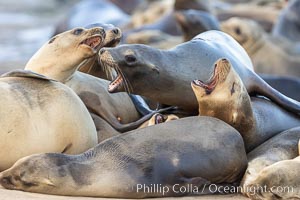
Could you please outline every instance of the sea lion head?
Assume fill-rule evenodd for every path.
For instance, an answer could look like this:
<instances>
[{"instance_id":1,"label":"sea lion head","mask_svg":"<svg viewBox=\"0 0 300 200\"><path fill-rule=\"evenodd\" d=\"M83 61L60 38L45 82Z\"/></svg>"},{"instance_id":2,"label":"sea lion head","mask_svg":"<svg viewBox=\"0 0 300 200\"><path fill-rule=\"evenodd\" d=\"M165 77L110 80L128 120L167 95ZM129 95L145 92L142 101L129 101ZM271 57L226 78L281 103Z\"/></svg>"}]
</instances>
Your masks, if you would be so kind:
<instances>
[{"instance_id":1,"label":"sea lion head","mask_svg":"<svg viewBox=\"0 0 300 200\"><path fill-rule=\"evenodd\" d=\"M113 47L117 46L120 42L122 37L122 32L120 28L113 26L115 25L109 24L95 23L97 24L92 24L86 27L89 28L96 27L100 27L104 28L106 35L105 39L103 43L103 47Z\"/></svg>"},{"instance_id":2,"label":"sea lion head","mask_svg":"<svg viewBox=\"0 0 300 200\"><path fill-rule=\"evenodd\" d=\"M278 199L300 199L300 183L298 178L300 173L300 157L298 157L293 160L289 160L281 161L267 167L260 171L256 178L252 182L247 188L252 190L251 194L248 194L251 199L258 199L256 200L265 199L270 199L274 200Z\"/></svg>"},{"instance_id":3,"label":"sea lion head","mask_svg":"<svg viewBox=\"0 0 300 200\"><path fill-rule=\"evenodd\" d=\"M213 30L218 30L220 29L218 21L215 17L208 12L190 9L190 10L175 11L175 16L176 20L180 26L183 33L184 38L185 42L190 40L199 34L206 31Z\"/></svg>"},{"instance_id":4,"label":"sea lion head","mask_svg":"<svg viewBox=\"0 0 300 200\"><path fill-rule=\"evenodd\" d=\"M237 41L247 50L256 42L261 40L263 36L264 31L262 27L256 22L252 20L248 19L241 18L235 17L233 17L221 23L221 30L229 34L230 35Z\"/></svg>"},{"instance_id":5,"label":"sea lion head","mask_svg":"<svg viewBox=\"0 0 300 200\"><path fill-rule=\"evenodd\" d=\"M72 179L68 176L70 172L67 167L68 166L69 156L62 154L35 154L37 155L28 156L23 158L19 160L10 168L0 173L0 183L4 188L14 190L20 190L32 192L40 192L47 191L50 195L52 190L58 191L60 187L66 184L71 187L76 185Z\"/></svg>"},{"instance_id":6,"label":"sea lion head","mask_svg":"<svg viewBox=\"0 0 300 200\"><path fill-rule=\"evenodd\" d=\"M117 73L116 78L109 84L108 91L112 93L117 92L125 91L130 92L138 92L139 88L148 88L148 86L152 84L152 82L159 79L159 68L157 64L159 61L159 56L160 50L155 49L145 45L139 44L132 45L121 45L117 47L113 48L102 48L99 52L99 62L107 69L113 68ZM127 77L130 77L130 81L134 79L134 82L129 82ZM151 77L150 74L154 74Z\"/></svg>"},{"instance_id":7,"label":"sea lion head","mask_svg":"<svg viewBox=\"0 0 300 200\"><path fill-rule=\"evenodd\" d=\"M30 70L46 75L55 80L62 81L67 78L89 59L95 55L103 45L105 38L106 33L102 27L96 27L90 29L80 28L76 28L62 33L57 35L52 38L39 49L29 61L26 65L25 69Z\"/></svg>"},{"instance_id":8,"label":"sea lion head","mask_svg":"<svg viewBox=\"0 0 300 200\"><path fill-rule=\"evenodd\" d=\"M170 115L166 115L158 113L156 113L156 115L155 113L149 121L149 125L148 126L154 125L170 121L179 119L179 117L176 117L178 116L172 114Z\"/></svg>"},{"instance_id":9,"label":"sea lion head","mask_svg":"<svg viewBox=\"0 0 300 200\"><path fill-rule=\"evenodd\" d=\"M191 84L196 97L199 104L199 114L202 115L215 117L220 119L235 127L240 126L247 117L251 116L251 109L250 98L244 85L242 81L231 65L228 59L219 59L214 66L214 71L210 79L205 83L200 80L194 80Z\"/></svg>"}]
</instances>

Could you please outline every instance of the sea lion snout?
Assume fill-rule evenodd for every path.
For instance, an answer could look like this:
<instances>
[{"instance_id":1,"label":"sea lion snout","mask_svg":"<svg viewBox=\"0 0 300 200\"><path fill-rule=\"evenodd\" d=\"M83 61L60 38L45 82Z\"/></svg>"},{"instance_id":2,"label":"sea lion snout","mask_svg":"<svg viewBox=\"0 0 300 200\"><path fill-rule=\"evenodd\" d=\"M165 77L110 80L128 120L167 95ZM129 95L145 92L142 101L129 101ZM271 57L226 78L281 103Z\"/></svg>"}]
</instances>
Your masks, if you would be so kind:
<instances>
[{"instance_id":1,"label":"sea lion snout","mask_svg":"<svg viewBox=\"0 0 300 200\"><path fill-rule=\"evenodd\" d=\"M14 183L13 177L10 175L4 175L2 172L0 175L0 185L7 189L14 189L16 187Z\"/></svg>"}]
</instances>

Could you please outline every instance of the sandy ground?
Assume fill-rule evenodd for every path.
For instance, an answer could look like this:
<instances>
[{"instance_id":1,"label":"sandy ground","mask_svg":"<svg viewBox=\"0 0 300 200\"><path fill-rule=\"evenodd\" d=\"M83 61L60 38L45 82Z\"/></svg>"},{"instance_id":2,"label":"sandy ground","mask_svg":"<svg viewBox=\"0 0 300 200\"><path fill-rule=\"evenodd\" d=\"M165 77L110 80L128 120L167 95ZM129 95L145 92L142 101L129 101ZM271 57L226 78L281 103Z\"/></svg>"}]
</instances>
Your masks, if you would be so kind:
<instances>
[{"instance_id":1,"label":"sandy ground","mask_svg":"<svg viewBox=\"0 0 300 200\"><path fill-rule=\"evenodd\" d=\"M16 191L8 190L0 188L0 200L92 200L99 199L103 200L106 198L99 198L79 197L73 197L61 196L49 195L30 193L20 191ZM169 199L184 200L244 200L248 199L246 198L241 195L209 195L209 196L189 197L166 198L155 198L157 199L161 199L165 200Z\"/></svg>"}]
</instances>

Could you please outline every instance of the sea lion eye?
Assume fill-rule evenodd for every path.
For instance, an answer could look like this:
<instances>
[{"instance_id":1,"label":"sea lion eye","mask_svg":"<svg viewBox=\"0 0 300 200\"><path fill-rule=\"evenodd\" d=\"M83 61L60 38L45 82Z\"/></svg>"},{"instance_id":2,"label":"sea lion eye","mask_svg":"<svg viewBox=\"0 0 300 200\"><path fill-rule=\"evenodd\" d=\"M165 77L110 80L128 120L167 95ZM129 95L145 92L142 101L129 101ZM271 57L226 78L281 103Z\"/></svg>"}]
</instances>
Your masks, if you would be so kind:
<instances>
[{"instance_id":1,"label":"sea lion eye","mask_svg":"<svg viewBox=\"0 0 300 200\"><path fill-rule=\"evenodd\" d=\"M84 30L82 28L78 28L74 30L73 33L75 35L80 35Z\"/></svg>"},{"instance_id":2,"label":"sea lion eye","mask_svg":"<svg viewBox=\"0 0 300 200\"><path fill-rule=\"evenodd\" d=\"M125 58L126 62L131 63L135 62L136 61L136 57L133 55L126 55Z\"/></svg>"},{"instance_id":3,"label":"sea lion eye","mask_svg":"<svg viewBox=\"0 0 300 200\"><path fill-rule=\"evenodd\" d=\"M235 33L238 35L242 34L241 33L241 31L239 27L236 27L235 29Z\"/></svg>"}]
</instances>

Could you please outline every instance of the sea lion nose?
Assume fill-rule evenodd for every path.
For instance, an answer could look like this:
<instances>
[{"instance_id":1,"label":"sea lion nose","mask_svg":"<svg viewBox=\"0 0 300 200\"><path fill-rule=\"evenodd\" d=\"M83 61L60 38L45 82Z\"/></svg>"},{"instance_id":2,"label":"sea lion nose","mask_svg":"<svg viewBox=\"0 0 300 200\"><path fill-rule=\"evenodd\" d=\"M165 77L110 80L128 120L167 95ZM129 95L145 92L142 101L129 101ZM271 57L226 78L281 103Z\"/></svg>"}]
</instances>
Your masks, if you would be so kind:
<instances>
[{"instance_id":1,"label":"sea lion nose","mask_svg":"<svg viewBox=\"0 0 300 200\"><path fill-rule=\"evenodd\" d=\"M120 29L116 28L112 30L115 35L118 35L120 31L118 30Z\"/></svg>"},{"instance_id":2,"label":"sea lion nose","mask_svg":"<svg viewBox=\"0 0 300 200\"><path fill-rule=\"evenodd\" d=\"M8 176L4 177L0 177L0 186L1 184L4 188L5 187L13 185L12 176Z\"/></svg>"}]
</instances>

